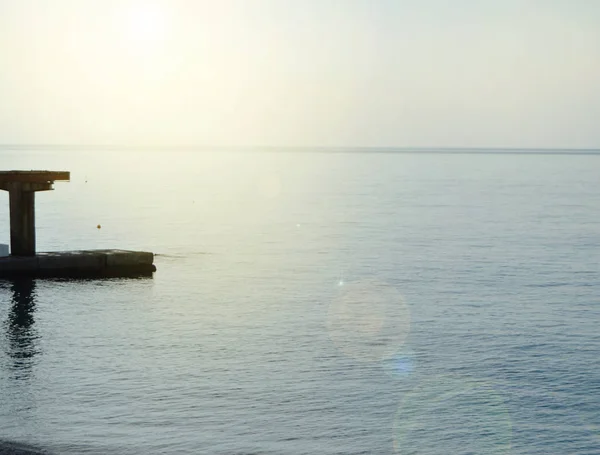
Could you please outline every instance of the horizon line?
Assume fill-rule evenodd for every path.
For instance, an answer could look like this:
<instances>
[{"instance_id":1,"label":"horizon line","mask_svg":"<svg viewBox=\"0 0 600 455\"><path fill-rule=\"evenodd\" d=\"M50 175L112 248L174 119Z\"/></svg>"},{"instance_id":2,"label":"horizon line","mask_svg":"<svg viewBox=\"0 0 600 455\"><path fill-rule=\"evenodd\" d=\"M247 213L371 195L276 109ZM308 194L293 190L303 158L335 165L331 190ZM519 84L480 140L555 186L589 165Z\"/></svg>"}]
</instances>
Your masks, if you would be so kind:
<instances>
[{"instance_id":1,"label":"horizon line","mask_svg":"<svg viewBox=\"0 0 600 455\"><path fill-rule=\"evenodd\" d=\"M535 147L481 147L433 146L429 147L421 146L414 147L408 146L311 146L285 145L214 145L192 144L169 144L154 145L132 144L32 144L19 143L21 144L0 144L0 151L9 149L24 150L31 150L36 148L44 150L58 150L63 149L67 150L80 149L84 151L92 150L97 151L101 150L114 151L120 149L127 151L157 151L162 149L176 151L218 151L237 151L272 152L277 150L299 152L328 153L412 153L483 154L487 153L496 154L600 154L600 148Z\"/></svg>"}]
</instances>

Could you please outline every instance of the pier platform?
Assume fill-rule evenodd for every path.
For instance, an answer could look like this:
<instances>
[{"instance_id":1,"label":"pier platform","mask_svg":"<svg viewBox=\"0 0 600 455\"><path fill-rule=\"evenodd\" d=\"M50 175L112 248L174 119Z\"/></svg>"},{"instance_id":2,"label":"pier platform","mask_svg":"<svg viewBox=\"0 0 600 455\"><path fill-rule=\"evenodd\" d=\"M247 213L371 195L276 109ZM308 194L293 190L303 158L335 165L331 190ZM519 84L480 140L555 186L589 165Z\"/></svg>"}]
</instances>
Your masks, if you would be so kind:
<instances>
[{"instance_id":1,"label":"pier platform","mask_svg":"<svg viewBox=\"0 0 600 455\"><path fill-rule=\"evenodd\" d=\"M0 278L29 277L70 278L121 277L151 276L156 269L153 263L154 253L123 250L84 250L80 251L52 252L38 253L32 256L14 256L0 257Z\"/></svg>"},{"instance_id":2,"label":"pier platform","mask_svg":"<svg viewBox=\"0 0 600 455\"><path fill-rule=\"evenodd\" d=\"M36 249L35 206L35 192L54 190L54 181L70 181L70 171L56 171L14 170L12 171L0 171L0 189L9 192L10 225L10 256L0 257L0 278L37 277L62 277L67 278L151 276L156 269L153 263L154 253L123 250L92 250L38 253Z\"/></svg>"}]
</instances>

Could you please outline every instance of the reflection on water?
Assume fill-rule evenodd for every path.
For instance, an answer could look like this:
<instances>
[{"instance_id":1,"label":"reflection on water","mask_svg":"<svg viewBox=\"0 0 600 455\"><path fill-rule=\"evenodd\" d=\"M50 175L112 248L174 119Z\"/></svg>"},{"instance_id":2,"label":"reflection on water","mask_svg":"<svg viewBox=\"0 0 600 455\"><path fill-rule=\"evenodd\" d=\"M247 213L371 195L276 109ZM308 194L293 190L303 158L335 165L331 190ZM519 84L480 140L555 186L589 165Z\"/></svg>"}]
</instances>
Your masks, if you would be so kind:
<instances>
[{"instance_id":1,"label":"reflection on water","mask_svg":"<svg viewBox=\"0 0 600 455\"><path fill-rule=\"evenodd\" d=\"M596 241L600 201L599 157L348 154L277 154L145 153L28 153L15 151L4 167L68 167L75 177L88 175L88 185L78 179L46 198L38 213L45 249L125 248L159 250L155 279L36 280L30 298L10 282L0 283L0 437L44 445L58 454L237 454L248 453L349 455L394 453L415 454L600 455L600 443L593 439L600 424L599 307L600 243ZM282 187L275 198L256 189L262 175L278 175ZM587 180L589 192L574 191L574 182ZM137 172L147 160L154 163L148 172ZM122 171L121 156L134 172Z\"/></svg>"},{"instance_id":2,"label":"reflection on water","mask_svg":"<svg viewBox=\"0 0 600 455\"><path fill-rule=\"evenodd\" d=\"M11 282L10 288L12 292L12 305L10 309L6 323L6 335L8 342L8 354L13 360L13 367L22 374L27 375L33 363L33 359L38 352L37 341L39 336L35 328L34 322L35 300L36 295L35 288L35 281L31 279L18 279Z\"/></svg>"}]
</instances>

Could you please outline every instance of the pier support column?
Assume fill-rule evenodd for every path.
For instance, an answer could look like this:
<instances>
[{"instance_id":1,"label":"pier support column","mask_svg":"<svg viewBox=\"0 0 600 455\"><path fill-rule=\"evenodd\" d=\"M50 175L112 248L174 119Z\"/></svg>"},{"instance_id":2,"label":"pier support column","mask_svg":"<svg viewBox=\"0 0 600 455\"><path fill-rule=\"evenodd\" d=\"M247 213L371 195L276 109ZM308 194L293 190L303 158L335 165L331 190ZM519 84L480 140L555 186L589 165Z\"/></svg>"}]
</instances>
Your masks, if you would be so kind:
<instances>
[{"instance_id":1,"label":"pier support column","mask_svg":"<svg viewBox=\"0 0 600 455\"><path fill-rule=\"evenodd\" d=\"M21 188L16 188L9 191L10 213L11 251L11 255L20 256L34 256L36 252L35 219L35 191L25 191Z\"/></svg>"},{"instance_id":2,"label":"pier support column","mask_svg":"<svg viewBox=\"0 0 600 455\"><path fill-rule=\"evenodd\" d=\"M68 181L71 173L63 171L20 171L0 171L0 190L9 192L10 214L11 256L36 256L35 216L35 192L52 190L54 181Z\"/></svg>"}]
</instances>

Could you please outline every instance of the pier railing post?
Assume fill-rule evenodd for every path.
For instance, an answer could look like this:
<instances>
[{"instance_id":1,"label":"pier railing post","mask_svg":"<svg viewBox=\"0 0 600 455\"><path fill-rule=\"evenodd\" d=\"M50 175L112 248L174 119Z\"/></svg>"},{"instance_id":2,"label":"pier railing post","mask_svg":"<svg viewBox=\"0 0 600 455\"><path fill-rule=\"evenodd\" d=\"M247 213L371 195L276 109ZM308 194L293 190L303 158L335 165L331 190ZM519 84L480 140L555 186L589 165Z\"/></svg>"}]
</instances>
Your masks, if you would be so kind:
<instances>
[{"instance_id":1,"label":"pier railing post","mask_svg":"<svg viewBox=\"0 0 600 455\"><path fill-rule=\"evenodd\" d=\"M26 191L22 188L17 187L9 190L10 218L11 248L11 254L17 256L34 256L36 252L35 217L35 191Z\"/></svg>"}]
</instances>

